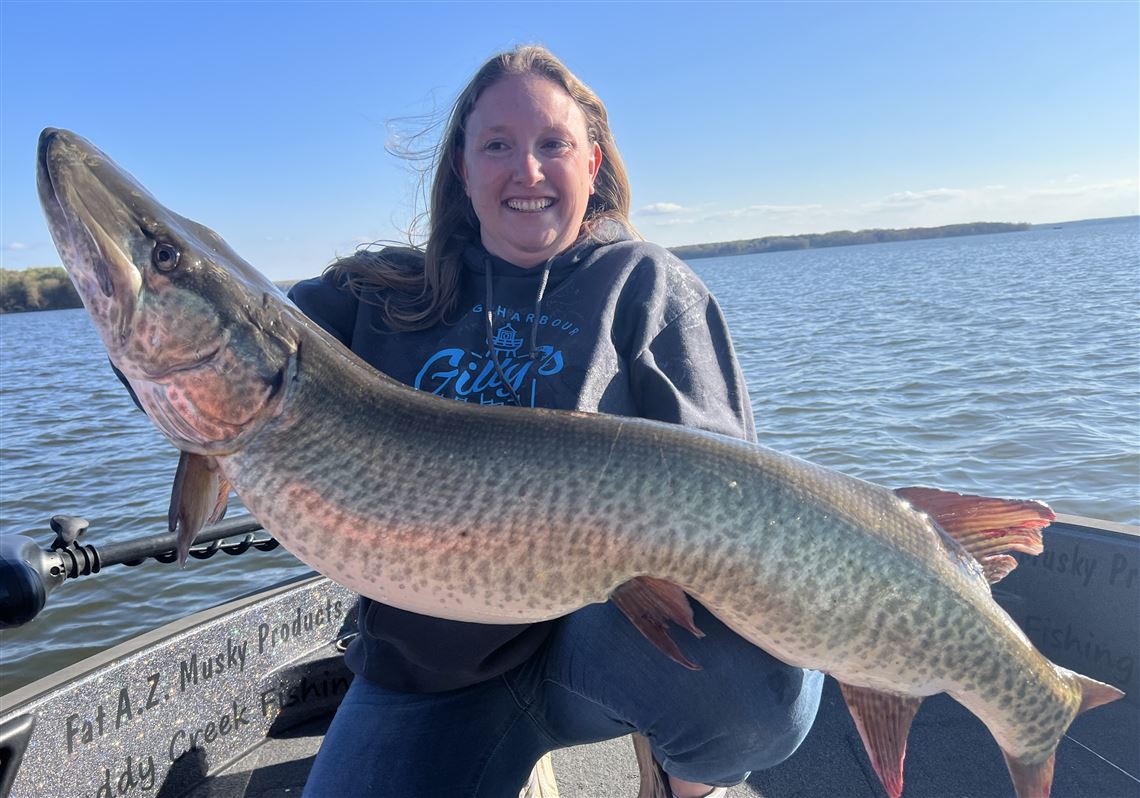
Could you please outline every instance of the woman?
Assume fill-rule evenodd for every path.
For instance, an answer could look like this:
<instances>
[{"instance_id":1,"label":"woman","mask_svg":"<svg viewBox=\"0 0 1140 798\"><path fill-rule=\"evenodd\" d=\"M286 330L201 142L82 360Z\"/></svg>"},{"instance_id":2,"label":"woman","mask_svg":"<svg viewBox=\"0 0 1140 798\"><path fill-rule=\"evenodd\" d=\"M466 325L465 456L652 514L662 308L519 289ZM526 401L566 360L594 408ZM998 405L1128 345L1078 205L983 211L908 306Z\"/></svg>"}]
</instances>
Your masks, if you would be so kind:
<instances>
[{"instance_id":1,"label":"woman","mask_svg":"<svg viewBox=\"0 0 1140 798\"><path fill-rule=\"evenodd\" d=\"M291 290L295 304L365 360L406 384L453 400L596 411L682 424L751 440L756 436L745 387L718 305L694 274L662 248L635 239L629 230L629 185L600 100L543 47L523 47L490 59L459 96L437 154L426 248L360 252ZM593 605L553 622L517 626L468 624L426 617L361 599L360 633L345 656L356 677L325 738L306 788L306 796L505 796L517 794L535 761L547 750L640 732L647 736L677 798L716 794L717 787L741 782L750 770L772 766L794 751L815 718L821 675L784 665L732 633L698 605L693 608L705 638L680 641L685 655L704 669L688 671L660 653L611 603Z\"/></svg>"}]
</instances>

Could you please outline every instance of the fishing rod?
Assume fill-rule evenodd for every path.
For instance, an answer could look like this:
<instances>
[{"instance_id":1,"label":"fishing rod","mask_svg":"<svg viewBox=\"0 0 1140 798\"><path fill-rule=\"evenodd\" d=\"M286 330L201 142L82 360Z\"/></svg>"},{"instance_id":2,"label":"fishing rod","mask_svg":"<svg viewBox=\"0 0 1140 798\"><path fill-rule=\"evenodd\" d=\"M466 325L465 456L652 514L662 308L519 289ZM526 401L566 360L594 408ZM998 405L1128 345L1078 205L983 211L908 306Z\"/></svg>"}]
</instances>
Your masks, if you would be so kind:
<instances>
[{"instance_id":1,"label":"fishing rod","mask_svg":"<svg viewBox=\"0 0 1140 798\"><path fill-rule=\"evenodd\" d=\"M0 628L18 627L35 618L43 608L51 592L68 580L96 574L113 565L136 566L149 559L164 563L177 561L176 534L172 532L158 533L131 540L93 544L81 540L90 526L87 520L76 516L56 515L49 522L55 537L47 549L26 535L0 535ZM219 552L237 556L249 550L269 551L281 545L250 516L242 516L205 527L197 536L188 556L207 560Z\"/></svg>"}]
</instances>

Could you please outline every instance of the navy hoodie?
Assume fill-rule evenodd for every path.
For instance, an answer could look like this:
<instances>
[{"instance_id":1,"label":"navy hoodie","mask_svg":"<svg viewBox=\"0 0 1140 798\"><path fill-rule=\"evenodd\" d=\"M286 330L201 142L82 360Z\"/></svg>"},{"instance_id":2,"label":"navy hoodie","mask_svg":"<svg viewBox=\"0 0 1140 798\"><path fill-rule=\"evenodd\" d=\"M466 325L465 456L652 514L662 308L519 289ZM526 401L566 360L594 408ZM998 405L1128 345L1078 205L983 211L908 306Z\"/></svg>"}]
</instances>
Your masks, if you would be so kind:
<instances>
[{"instance_id":1,"label":"navy hoodie","mask_svg":"<svg viewBox=\"0 0 1140 798\"><path fill-rule=\"evenodd\" d=\"M332 273L295 284L288 294L298 307L365 361L408 386L454 400L486 404L511 404L645 417L755 441L753 419L742 375L719 307L703 284L686 265L661 247L633 239L621 225L609 222L542 267L521 269L473 245L465 251L458 307L449 322L415 332L390 332L373 295L363 303ZM464 687L494 677L521 663L539 647L556 621L526 625L488 625L445 620L415 614L361 598L360 633L345 655L349 669L389 689L412 692L436 692ZM491 332L485 318L488 271L491 278ZM421 258L414 250L387 250L388 257Z\"/></svg>"}]
</instances>

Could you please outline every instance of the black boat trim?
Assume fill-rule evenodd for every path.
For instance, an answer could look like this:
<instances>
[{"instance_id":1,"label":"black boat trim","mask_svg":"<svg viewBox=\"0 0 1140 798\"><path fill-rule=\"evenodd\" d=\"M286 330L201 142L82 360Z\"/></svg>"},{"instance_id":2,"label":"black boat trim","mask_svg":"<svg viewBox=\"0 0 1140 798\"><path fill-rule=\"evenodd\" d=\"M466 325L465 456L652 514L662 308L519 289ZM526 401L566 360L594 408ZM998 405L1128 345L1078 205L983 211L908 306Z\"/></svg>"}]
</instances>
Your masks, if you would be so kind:
<instances>
[{"instance_id":1,"label":"black boat trim","mask_svg":"<svg viewBox=\"0 0 1140 798\"><path fill-rule=\"evenodd\" d=\"M14 717L0 724L0 798L8 798L35 725L35 715L26 714Z\"/></svg>"}]
</instances>

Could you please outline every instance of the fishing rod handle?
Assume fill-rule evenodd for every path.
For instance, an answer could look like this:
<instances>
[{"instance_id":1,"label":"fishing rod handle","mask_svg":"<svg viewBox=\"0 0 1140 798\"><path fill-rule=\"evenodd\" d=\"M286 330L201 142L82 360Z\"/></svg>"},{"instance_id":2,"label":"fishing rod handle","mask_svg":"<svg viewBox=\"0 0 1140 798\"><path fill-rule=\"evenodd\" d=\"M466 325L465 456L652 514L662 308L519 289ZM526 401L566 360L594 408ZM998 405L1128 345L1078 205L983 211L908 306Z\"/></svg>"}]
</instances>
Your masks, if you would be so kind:
<instances>
[{"instance_id":1,"label":"fishing rod handle","mask_svg":"<svg viewBox=\"0 0 1140 798\"><path fill-rule=\"evenodd\" d=\"M0 629L21 626L36 617L45 605L49 595L66 580L95 574L112 565L138 565L150 558L165 563L174 562L177 558L175 533L163 532L131 540L94 544L80 541L88 526L86 520L69 516L54 516L50 523L57 536L48 549L25 535L0 535ZM200 531L190 555L197 559L207 559L220 551L232 555L240 554L252 548L266 552L279 547L278 541L271 537L259 539L253 534L263 527L248 515L212 525ZM230 544L221 544L225 538L241 538Z\"/></svg>"}]
</instances>

